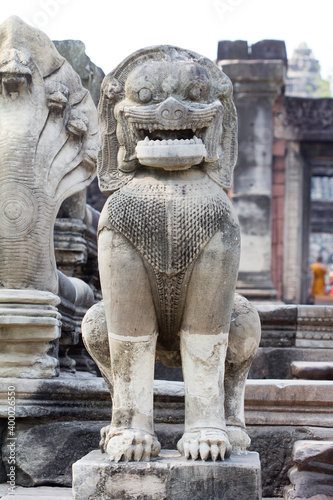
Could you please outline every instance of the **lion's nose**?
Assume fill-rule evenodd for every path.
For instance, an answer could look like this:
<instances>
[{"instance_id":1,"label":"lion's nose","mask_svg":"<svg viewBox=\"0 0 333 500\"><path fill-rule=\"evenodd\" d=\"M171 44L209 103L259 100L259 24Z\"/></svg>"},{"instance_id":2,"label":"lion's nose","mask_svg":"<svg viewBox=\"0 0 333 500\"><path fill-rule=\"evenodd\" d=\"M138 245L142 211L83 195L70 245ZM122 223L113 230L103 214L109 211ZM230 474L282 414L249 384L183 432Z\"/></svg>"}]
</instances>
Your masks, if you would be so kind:
<instances>
[{"instance_id":1,"label":"lion's nose","mask_svg":"<svg viewBox=\"0 0 333 500\"><path fill-rule=\"evenodd\" d=\"M166 124L174 125L185 120L187 113L187 108L180 102L172 97L169 97L159 106L158 111L159 116L161 121Z\"/></svg>"}]
</instances>

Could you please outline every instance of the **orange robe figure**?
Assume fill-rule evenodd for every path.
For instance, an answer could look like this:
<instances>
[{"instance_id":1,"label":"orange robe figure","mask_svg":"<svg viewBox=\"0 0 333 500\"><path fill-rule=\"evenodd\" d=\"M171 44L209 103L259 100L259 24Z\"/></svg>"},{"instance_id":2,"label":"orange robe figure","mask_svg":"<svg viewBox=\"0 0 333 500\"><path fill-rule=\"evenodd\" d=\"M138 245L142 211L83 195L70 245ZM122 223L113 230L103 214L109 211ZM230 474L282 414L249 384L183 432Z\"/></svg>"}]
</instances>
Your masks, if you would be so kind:
<instances>
[{"instance_id":1,"label":"orange robe figure","mask_svg":"<svg viewBox=\"0 0 333 500\"><path fill-rule=\"evenodd\" d=\"M327 273L327 268L320 262L316 262L310 266L311 269L313 274L312 285L311 295L312 297L316 295L325 295L325 276Z\"/></svg>"}]
</instances>

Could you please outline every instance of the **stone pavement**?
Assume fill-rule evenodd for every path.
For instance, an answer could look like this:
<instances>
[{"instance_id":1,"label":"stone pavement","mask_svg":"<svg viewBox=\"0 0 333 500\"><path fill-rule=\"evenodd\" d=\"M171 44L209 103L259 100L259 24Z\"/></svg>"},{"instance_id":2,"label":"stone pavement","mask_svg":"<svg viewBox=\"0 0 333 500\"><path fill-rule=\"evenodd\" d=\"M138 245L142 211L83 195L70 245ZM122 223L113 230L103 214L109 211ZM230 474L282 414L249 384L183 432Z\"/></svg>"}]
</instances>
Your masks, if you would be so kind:
<instances>
[{"instance_id":1,"label":"stone pavement","mask_svg":"<svg viewBox=\"0 0 333 500\"><path fill-rule=\"evenodd\" d=\"M72 500L72 492L71 488L57 487L45 487L47 486L33 488L29 488L17 487L14 494L8 494L8 484L0 484L0 499L3 500ZM264 498L261 500L282 500L282 498Z\"/></svg>"},{"instance_id":2,"label":"stone pavement","mask_svg":"<svg viewBox=\"0 0 333 500\"><path fill-rule=\"evenodd\" d=\"M32 488L17 487L14 494L8 491L8 484L0 484L0 496L1 500L72 500L72 492L71 488L55 487L48 487L44 486L40 487Z\"/></svg>"}]
</instances>

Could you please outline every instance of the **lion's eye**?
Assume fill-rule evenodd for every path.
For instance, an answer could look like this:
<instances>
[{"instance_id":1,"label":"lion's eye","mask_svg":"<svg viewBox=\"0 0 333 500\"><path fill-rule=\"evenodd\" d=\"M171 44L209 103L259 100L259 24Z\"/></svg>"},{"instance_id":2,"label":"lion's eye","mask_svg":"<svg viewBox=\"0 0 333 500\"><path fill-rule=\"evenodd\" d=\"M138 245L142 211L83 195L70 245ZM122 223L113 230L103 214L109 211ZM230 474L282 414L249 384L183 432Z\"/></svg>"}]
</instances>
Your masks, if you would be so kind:
<instances>
[{"instance_id":1,"label":"lion's eye","mask_svg":"<svg viewBox=\"0 0 333 500\"><path fill-rule=\"evenodd\" d=\"M152 98L152 92L147 88L143 88L138 92L138 96L140 100L142 103L146 103L150 101Z\"/></svg>"},{"instance_id":2,"label":"lion's eye","mask_svg":"<svg viewBox=\"0 0 333 500\"><path fill-rule=\"evenodd\" d=\"M190 89L189 94L190 99L195 100L201 99L200 98L201 94L201 90L199 86L195 86Z\"/></svg>"},{"instance_id":3,"label":"lion's eye","mask_svg":"<svg viewBox=\"0 0 333 500\"><path fill-rule=\"evenodd\" d=\"M23 60L22 63L22 65L27 66L28 64L29 63L25 60Z\"/></svg>"}]
</instances>

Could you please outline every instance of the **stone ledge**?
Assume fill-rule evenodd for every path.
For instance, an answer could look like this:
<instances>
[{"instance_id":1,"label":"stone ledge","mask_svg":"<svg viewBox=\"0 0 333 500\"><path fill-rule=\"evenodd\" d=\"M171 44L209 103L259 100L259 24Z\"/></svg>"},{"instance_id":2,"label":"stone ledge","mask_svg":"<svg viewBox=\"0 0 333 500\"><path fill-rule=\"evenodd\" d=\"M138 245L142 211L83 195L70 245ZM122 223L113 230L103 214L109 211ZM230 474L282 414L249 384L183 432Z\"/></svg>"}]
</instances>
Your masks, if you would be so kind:
<instances>
[{"instance_id":1,"label":"stone ledge","mask_svg":"<svg viewBox=\"0 0 333 500\"><path fill-rule=\"evenodd\" d=\"M37 379L24 379L4 378L0 379L0 418L7 418L8 406L8 386L16 386L16 417L68 417L70 420L80 418L92 420L109 420L111 411L111 402L109 392L103 379L88 373L79 372L75 375L62 375L58 378L41 380ZM245 416L247 425L308 425L326 427L332 427L333 397L333 381L283 380L274 379L266 380L252 379L247 381L245 396ZM155 421L159 423L182 423L184 419L184 387L182 382L156 380L154 389L155 399Z\"/></svg>"},{"instance_id":2,"label":"stone ledge","mask_svg":"<svg viewBox=\"0 0 333 500\"><path fill-rule=\"evenodd\" d=\"M97 450L91 452L73 465L73 500L80 500L130 500L140 498L144 500L217 500L221 498L225 500L261 500L260 460L258 454L253 452L239 456L233 455L226 461L207 462L187 460L177 452L168 450L163 451L160 456L148 462L123 462L117 463L111 462Z\"/></svg>"}]
</instances>

